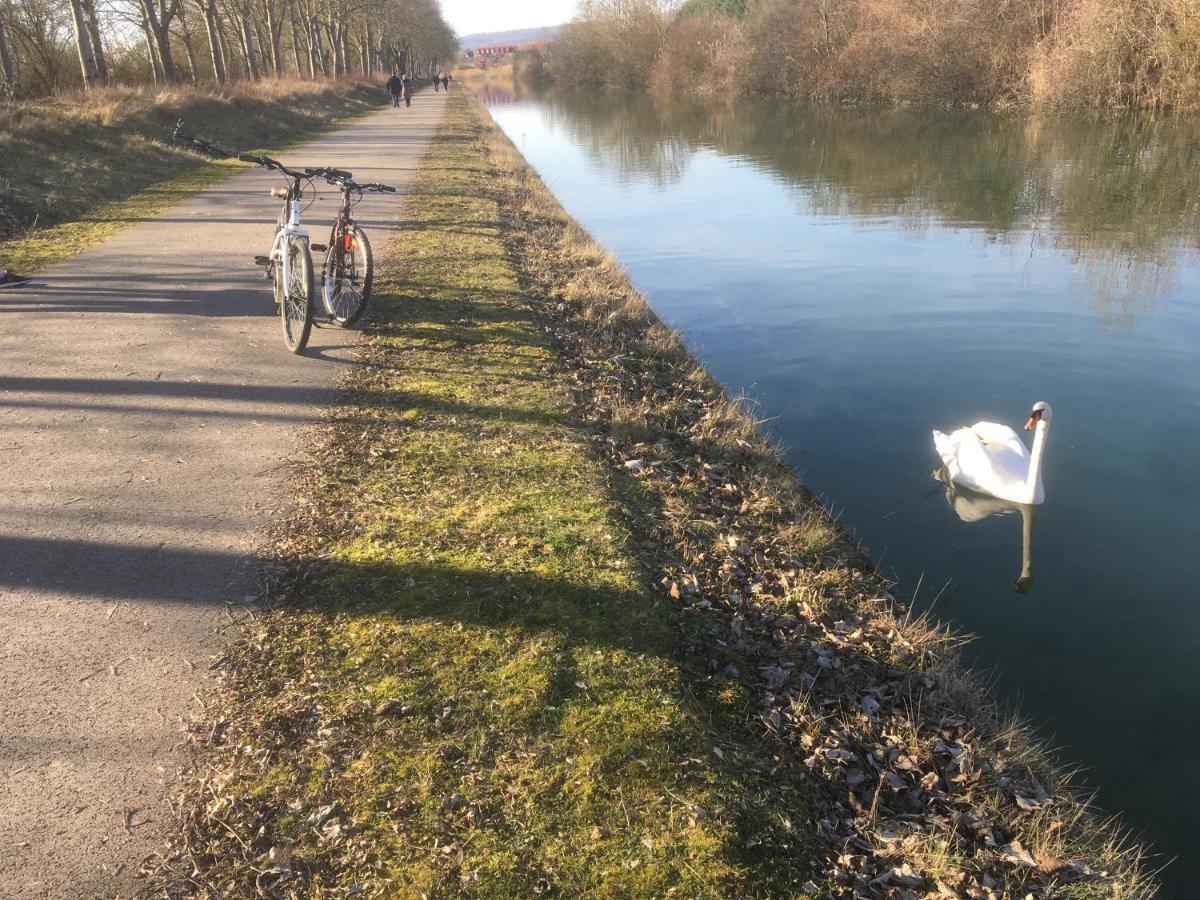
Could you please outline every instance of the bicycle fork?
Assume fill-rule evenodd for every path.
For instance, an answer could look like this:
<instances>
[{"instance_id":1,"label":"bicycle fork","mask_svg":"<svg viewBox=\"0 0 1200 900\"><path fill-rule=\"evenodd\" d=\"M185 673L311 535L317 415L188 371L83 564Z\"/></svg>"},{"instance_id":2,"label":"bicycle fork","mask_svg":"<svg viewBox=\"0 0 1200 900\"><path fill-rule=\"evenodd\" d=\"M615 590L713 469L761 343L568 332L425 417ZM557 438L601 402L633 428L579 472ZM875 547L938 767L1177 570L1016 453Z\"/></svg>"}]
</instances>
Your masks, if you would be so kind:
<instances>
[{"instance_id":1,"label":"bicycle fork","mask_svg":"<svg viewBox=\"0 0 1200 900\"><path fill-rule=\"evenodd\" d=\"M299 201L289 199L288 204L287 222L277 229L269 257L255 257L256 263L266 266L268 278L274 279L274 273L278 271L281 282L279 286L281 292L280 296L286 301L288 290L291 283L291 255L288 251L293 241L299 239L307 244L309 240L309 233L301 227Z\"/></svg>"}]
</instances>

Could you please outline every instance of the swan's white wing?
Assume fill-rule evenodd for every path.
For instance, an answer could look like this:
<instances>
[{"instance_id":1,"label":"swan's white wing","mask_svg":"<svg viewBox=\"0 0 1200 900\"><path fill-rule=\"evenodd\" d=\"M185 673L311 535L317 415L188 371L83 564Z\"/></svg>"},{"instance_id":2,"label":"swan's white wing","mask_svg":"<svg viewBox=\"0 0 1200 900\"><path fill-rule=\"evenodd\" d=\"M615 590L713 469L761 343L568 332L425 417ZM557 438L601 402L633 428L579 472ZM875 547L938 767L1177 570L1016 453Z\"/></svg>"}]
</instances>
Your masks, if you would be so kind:
<instances>
[{"instance_id":1,"label":"swan's white wing","mask_svg":"<svg viewBox=\"0 0 1200 900\"><path fill-rule=\"evenodd\" d=\"M935 429L932 433L935 449L946 467L950 467L956 456L956 446L961 432L965 429L960 429L949 436Z\"/></svg>"},{"instance_id":2,"label":"swan's white wing","mask_svg":"<svg viewBox=\"0 0 1200 900\"><path fill-rule=\"evenodd\" d=\"M1028 470L1028 453L1020 439L1011 429L989 423L979 423L975 427L959 429L949 435L934 432L935 447L943 459L949 475L954 482L983 493L1004 498L1020 496ZM993 440L986 440L979 432L981 425L985 434Z\"/></svg>"},{"instance_id":3,"label":"swan's white wing","mask_svg":"<svg viewBox=\"0 0 1200 900\"><path fill-rule=\"evenodd\" d=\"M1011 428L1002 424L987 422L978 422L970 428L989 448L995 446L1004 446L1021 458L1029 459L1030 454L1020 436Z\"/></svg>"}]
</instances>

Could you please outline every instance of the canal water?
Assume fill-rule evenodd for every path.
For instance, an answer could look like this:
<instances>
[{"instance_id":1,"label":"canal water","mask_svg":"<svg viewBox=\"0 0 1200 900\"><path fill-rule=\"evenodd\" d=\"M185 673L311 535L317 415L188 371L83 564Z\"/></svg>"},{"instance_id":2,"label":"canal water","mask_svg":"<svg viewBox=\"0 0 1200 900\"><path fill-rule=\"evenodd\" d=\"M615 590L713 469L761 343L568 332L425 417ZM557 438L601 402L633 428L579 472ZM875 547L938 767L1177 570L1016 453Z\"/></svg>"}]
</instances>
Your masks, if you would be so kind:
<instances>
[{"instance_id":1,"label":"canal water","mask_svg":"<svg viewBox=\"0 0 1200 900\"><path fill-rule=\"evenodd\" d=\"M1151 842L1160 862L1184 857L1167 871L1168 896L1190 896L1185 862L1200 824L1200 126L1148 116L1111 120L972 111L806 107L769 100L718 106L596 96L523 97L492 87L484 97L497 121L566 207L626 266L637 286L728 389L754 397L791 462L913 602L976 637L968 656L1098 790L1100 803ZM987 420L1020 428L1039 399L1053 404L1044 471L1046 503L1035 509L999 509L951 495L937 479L931 433Z\"/></svg>"}]
</instances>

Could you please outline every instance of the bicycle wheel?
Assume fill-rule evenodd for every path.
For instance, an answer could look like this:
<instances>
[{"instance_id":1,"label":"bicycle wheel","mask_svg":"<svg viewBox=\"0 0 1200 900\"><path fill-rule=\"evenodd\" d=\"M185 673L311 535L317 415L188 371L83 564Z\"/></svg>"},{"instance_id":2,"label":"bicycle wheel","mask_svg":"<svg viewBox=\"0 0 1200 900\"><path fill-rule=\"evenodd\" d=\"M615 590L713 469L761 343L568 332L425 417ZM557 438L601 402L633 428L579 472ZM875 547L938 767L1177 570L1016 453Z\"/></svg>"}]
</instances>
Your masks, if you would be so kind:
<instances>
[{"instance_id":1,"label":"bicycle wheel","mask_svg":"<svg viewBox=\"0 0 1200 900\"><path fill-rule=\"evenodd\" d=\"M373 259L369 240L362 230L356 227L338 234L326 253L323 269L323 299L325 308L331 320L340 327L346 327L358 320L366 309L373 283Z\"/></svg>"},{"instance_id":2,"label":"bicycle wheel","mask_svg":"<svg viewBox=\"0 0 1200 900\"><path fill-rule=\"evenodd\" d=\"M306 243L302 240L291 240L285 250L289 255L289 282L280 310L282 328L285 344L292 353L300 353L308 343L312 322L312 299L315 292L312 260Z\"/></svg>"}]
</instances>

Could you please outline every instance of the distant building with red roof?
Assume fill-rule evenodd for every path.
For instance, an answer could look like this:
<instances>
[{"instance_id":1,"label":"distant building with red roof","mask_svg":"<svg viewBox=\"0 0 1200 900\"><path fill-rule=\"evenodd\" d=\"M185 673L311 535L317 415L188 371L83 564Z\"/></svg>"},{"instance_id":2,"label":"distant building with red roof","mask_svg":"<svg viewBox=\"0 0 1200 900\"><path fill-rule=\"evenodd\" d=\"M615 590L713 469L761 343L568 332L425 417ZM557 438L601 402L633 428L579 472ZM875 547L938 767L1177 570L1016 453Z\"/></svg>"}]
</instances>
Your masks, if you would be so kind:
<instances>
[{"instance_id":1,"label":"distant building with red roof","mask_svg":"<svg viewBox=\"0 0 1200 900\"><path fill-rule=\"evenodd\" d=\"M482 67L501 64L507 60L509 56L518 51L519 47L514 44L495 44L476 48L467 51L466 55L474 61L477 66Z\"/></svg>"}]
</instances>

